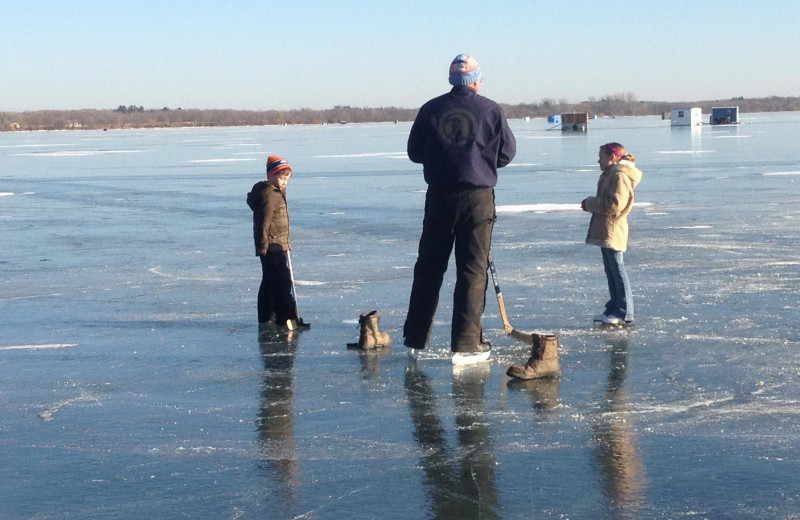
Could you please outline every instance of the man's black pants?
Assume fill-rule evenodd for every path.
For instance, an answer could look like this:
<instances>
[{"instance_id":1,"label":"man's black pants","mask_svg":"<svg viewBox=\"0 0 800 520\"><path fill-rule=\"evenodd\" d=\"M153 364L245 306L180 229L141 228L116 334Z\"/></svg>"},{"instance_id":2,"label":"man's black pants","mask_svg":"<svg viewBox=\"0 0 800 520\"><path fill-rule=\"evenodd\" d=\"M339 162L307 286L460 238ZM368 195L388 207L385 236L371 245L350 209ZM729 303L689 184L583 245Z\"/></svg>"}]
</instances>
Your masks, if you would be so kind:
<instances>
[{"instance_id":1,"label":"man's black pants","mask_svg":"<svg viewBox=\"0 0 800 520\"><path fill-rule=\"evenodd\" d=\"M451 253L455 244L456 277L451 328L451 351L456 352L474 352L482 339L481 317L485 307L485 297L488 281L487 271L493 225L496 218L493 188L481 188L469 186L442 186L430 185L427 190L423 226L415 268L408 313L404 327L404 341L407 346L419 349L424 348L430 336L441 288Z\"/></svg>"}]
</instances>

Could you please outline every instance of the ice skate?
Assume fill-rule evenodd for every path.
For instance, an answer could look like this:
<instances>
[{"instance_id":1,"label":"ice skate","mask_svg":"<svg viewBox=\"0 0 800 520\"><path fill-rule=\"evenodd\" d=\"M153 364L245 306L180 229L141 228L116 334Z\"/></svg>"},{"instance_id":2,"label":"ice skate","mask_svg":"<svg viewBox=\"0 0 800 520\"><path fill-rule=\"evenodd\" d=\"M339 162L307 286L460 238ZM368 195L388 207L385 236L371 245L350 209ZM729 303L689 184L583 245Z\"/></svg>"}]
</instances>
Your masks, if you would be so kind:
<instances>
[{"instance_id":1,"label":"ice skate","mask_svg":"<svg viewBox=\"0 0 800 520\"><path fill-rule=\"evenodd\" d=\"M491 351L491 344L487 342L481 342L476 346L476 350L471 352L457 352L453 353L452 360L452 365L466 365L478 363L486 361L489 359Z\"/></svg>"},{"instance_id":2,"label":"ice skate","mask_svg":"<svg viewBox=\"0 0 800 520\"><path fill-rule=\"evenodd\" d=\"M594 324L597 329L604 330L627 330L635 328L635 323L632 321L621 320L614 323L596 322Z\"/></svg>"},{"instance_id":3,"label":"ice skate","mask_svg":"<svg viewBox=\"0 0 800 520\"><path fill-rule=\"evenodd\" d=\"M310 324L305 322L302 318L298 317L296 320L292 319L286 320L285 326L287 330L291 331L296 330L304 330L310 328Z\"/></svg>"},{"instance_id":4,"label":"ice skate","mask_svg":"<svg viewBox=\"0 0 800 520\"><path fill-rule=\"evenodd\" d=\"M614 316L610 316L606 314L602 314L594 317L594 323L597 328L609 330L616 330L634 328L635 326L633 320L627 320Z\"/></svg>"}]
</instances>

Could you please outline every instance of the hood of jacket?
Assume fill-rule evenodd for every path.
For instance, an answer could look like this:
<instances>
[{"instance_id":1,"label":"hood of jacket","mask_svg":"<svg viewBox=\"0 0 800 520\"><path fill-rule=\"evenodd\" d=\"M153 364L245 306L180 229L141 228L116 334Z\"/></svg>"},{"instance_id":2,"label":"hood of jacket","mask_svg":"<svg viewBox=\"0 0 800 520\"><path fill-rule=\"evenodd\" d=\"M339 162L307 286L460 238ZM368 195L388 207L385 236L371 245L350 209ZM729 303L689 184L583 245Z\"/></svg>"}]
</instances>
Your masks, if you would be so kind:
<instances>
[{"instance_id":1,"label":"hood of jacket","mask_svg":"<svg viewBox=\"0 0 800 520\"><path fill-rule=\"evenodd\" d=\"M265 192L270 185L267 181L260 181L253 186L251 191L247 195L247 203L251 210L255 211L260 208L263 208L266 196Z\"/></svg>"},{"instance_id":2,"label":"hood of jacket","mask_svg":"<svg viewBox=\"0 0 800 520\"><path fill-rule=\"evenodd\" d=\"M643 175L641 171L637 168L633 162L626 160L620 160L615 167L620 174L625 176L631 181L632 187L636 187L641 180Z\"/></svg>"}]
</instances>

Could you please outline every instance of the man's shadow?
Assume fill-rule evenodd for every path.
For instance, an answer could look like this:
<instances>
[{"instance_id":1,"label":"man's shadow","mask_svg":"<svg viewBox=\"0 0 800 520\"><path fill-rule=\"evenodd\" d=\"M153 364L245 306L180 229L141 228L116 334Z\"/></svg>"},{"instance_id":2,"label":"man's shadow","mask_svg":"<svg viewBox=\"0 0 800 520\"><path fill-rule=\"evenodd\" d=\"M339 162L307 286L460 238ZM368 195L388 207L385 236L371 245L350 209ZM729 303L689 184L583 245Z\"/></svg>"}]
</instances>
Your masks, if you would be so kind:
<instances>
[{"instance_id":1,"label":"man's shadow","mask_svg":"<svg viewBox=\"0 0 800 520\"><path fill-rule=\"evenodd\" d=\"M495 484L494 463L488 425L485 415L483 391L489 368L480 366L458 369L454 369L452 398L455 412L457 447L448 446L447 434L437 414L435 394L429 378L417 365L416 361L409 361L405 374L404 383L414 429L413 434L420 447L422 455L422 465L429 494L433 517L438 519L499 518L497 511L498 495Z\"/></svg>"}]
</instances>

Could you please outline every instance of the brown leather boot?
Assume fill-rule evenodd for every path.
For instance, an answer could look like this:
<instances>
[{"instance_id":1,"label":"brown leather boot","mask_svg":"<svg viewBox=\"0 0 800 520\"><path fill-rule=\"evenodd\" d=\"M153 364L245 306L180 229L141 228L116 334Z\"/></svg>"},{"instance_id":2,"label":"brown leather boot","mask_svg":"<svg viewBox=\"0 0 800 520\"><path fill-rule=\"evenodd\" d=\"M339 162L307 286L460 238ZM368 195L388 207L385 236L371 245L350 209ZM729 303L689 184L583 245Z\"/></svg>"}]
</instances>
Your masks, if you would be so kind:
<instances>
[{"instance_id":1,"label":"brown leather boot","mask_svg":"<svg viewBox=\"0 0 800 520\"><path fill-rule=\"evenodd\" d=\"M560 365L558 357L558 337L553 334L532 334L532 344L531 355L525 365L516 365L509 367L506 373L508 376L525 380L543 378L556 378L560 377Z\"/></svg>"},{"instance_id":2,"label":"brown leather boot","mask_svg":"<svg viewBox=\"0 0 800 520\"><path fill-rule=\"evenodd\" d=\"M357 347L361 349L372 349L390 345L392 340L391 336L387 333L383 333L379 331L379 325L380 315L377 310L372 310L374 311L362 313L359 318L360 332L359 339Z\"/></svg>"}]
</instances>

